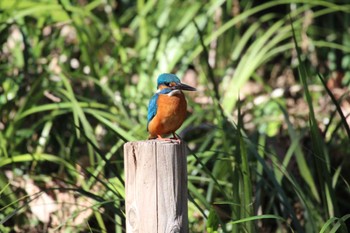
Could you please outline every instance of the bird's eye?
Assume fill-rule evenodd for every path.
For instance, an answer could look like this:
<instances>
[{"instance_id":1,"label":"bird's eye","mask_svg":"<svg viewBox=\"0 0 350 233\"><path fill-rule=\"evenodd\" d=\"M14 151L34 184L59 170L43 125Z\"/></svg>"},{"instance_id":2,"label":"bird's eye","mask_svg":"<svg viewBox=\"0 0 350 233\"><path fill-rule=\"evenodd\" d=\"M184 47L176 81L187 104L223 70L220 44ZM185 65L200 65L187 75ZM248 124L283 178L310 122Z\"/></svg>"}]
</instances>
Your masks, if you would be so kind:
<instances>
[{"instance_id":1,"label":"bird's eye","mask_svg":"<svg viewBox=\"0 0 350 233\"><path fill-rule=\"evenodd\" d=\"M169 86L171 84L168 82L163 83L167 86Z\"/></svg>"}]
</instances>

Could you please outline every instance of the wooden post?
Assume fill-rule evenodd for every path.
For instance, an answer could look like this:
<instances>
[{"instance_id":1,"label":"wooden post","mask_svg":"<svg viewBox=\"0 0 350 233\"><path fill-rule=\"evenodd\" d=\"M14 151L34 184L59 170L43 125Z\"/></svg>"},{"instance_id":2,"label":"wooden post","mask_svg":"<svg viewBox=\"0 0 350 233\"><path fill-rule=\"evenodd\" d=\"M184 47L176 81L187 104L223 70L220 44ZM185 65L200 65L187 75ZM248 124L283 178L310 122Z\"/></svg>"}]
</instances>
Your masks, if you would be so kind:
<instances>
[{"instance_id":1,"label":"wooden post","mask_svg":"<svg viewBox=\"0 0 350 233\"><path fill-rule=\"evenodd\" d=\"M188 233L187 183L187 165L185 144L174 140L170 141L150 140L145 141L129 142L124 145L124 153L126 196L126 233L166 233L175 232Z\"/></svg>"}]
</instances>

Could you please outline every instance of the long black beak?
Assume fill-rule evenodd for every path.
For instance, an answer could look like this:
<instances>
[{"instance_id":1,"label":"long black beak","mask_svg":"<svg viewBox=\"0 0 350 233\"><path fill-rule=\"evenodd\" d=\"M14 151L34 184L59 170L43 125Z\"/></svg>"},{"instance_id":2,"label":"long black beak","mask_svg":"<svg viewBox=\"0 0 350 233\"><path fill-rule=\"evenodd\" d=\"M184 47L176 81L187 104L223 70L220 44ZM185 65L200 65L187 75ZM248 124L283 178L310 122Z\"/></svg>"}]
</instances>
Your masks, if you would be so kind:
<instances>
[{"instance_id":1,"label":"long black beak","mask_svg":"<svg viewBox=\"0 0 350 233\"><path fill-rule=\"evenodd\" d=\"M196 91L196 88L190 86L182 83L180 83L176 85L175 88L176 89L184 90L189 91Z\"/></svg>"}]
</instances>

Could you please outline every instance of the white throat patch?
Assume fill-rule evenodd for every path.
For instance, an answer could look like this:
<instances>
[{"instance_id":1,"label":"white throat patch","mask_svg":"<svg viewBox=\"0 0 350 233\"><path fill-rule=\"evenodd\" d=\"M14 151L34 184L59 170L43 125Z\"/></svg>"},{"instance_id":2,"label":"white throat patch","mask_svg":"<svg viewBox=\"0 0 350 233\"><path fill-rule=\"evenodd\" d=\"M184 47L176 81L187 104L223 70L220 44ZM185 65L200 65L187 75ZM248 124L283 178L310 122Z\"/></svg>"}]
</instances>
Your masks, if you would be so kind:
<instances>
[{"instance_id":1,"label":"white throat patch","mask_svg":"<svg viewBox=\"0 0 350 233\"><path fill-rule=\"evenodd\" d=\"M173 96L181 93L181 90L176 90L178 89L174 90L173 90L166 95L170 96Z\"/></svg>"},{"instance_id":2,"label":"white throat patch","mask_svg":"<svg viewBox=\"0 0 350 233\"><path fill-rule=\"evenodd\" d=\"M177 95L181 93L181 90L176 89L174 90L173 90L170 92L165 95L172 96ZM160 93L161 91L159 88L156 92L156 93Z\"/></svg>"}]
</instances>

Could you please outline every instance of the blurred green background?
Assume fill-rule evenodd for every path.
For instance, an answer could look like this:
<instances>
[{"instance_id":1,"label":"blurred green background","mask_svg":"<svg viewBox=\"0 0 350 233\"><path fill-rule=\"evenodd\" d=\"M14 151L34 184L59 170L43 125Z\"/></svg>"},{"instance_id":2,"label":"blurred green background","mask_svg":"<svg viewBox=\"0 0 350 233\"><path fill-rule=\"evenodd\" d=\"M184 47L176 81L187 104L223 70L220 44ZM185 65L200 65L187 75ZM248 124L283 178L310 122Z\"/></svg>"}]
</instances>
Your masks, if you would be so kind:
<instances>
[{"instance_id":1,"label":"blurred green background","mask_svg":"<svg viewBox=\"0 0 350 233\"><path fill-rule=\"evenodd\" d=\"M156 88L156 79L160 73L175 73L186 83L197 88L197 93L187 93L189 117L177 133L188 143L189 230L196 232L348 232L350 213L350 165L349 128L350 100L349 95L350 73L350 3L346 0L332 1L274 0L157 1L77 0L14 0L0 1L0 232L125 232L123 146L124 142L147 139L147 105Z\"/></svg>"}]
</instances>

